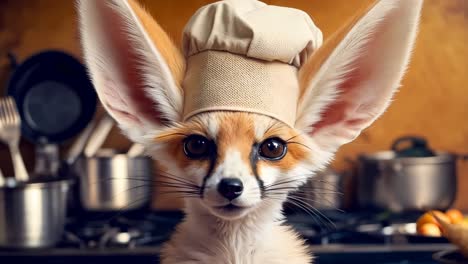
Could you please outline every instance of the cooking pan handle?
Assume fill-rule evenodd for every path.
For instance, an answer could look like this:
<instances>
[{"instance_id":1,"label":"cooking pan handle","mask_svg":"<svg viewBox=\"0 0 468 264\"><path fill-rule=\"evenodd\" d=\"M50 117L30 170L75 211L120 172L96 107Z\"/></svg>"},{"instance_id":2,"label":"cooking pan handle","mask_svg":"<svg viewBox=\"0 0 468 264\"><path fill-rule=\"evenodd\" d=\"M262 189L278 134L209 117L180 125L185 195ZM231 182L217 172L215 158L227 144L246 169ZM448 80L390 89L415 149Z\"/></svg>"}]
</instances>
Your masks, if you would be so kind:
<instances>
[{"instance_id":1,"label":"cooking pan handle","mask_svg":"<svg viewBox=\"0 0 468 264\"><path fill-rule=\"evenodd\" d=\"M427 140L424 138L416 136L406 136L396 139L393 143L391 149L395 151L401 151L401 150L400 146L404 143L408 143L407 142L411 143L411 147L415 147L422 148L420 147L427 148Z\"/></svg>"},{"instance_id":2,"label":"cooking pan handle","mask_svg":"<svg viewBox=\"0 0 468 264\"><path fill-rule=\"evenodd\" d=\"M12 52L11 51L7 53L7 56L10 63L10 67L13 69L17 68L18 64L17 56Z\"/></svg>"},{"instance_id":3,"label":"cooking pan handle","mask_svg":"<svg viewBox=\"0 0 468 264\"><path fill-rule=\"evenodd\" d=\"M400 156L415 157L433 156L434 155L433 151L428 148L427 140L425 138L416 136L407 136L396 139L393 143L391 149ZM410 143L410 148L401 148L406 143Z\"/></svg>"}]
</instances>

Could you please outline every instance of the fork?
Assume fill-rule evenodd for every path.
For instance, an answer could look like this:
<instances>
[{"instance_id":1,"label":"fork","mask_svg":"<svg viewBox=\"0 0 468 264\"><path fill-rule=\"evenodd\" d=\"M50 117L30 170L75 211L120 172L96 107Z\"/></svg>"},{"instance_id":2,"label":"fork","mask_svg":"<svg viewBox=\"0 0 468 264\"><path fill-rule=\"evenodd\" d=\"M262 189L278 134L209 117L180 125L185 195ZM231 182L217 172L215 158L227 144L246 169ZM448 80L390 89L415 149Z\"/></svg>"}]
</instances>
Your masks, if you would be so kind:
<instances>
[{"instance_id":1,"label":"fork","mask_svg":"<svg viewBox=\"0 0 468 264\"><path fill-rule=\"evenodd\" d=\"M0 168L0 187L4 185L4 177L2 172Z\"/></svg>"},{"instance_id":2,"label":"fork","mask_svg":"<svg viewBox=\"0 0 468 264\"><path fill-rule=\"evenodd\" d=\"M21 122L15 101L11 97L8 97L0 99L0 139L9 146L10 151L12 158L15 176L18 181L27 181L29 177L20 152L19 147L19 142L21 134L20 130Z\"/></svg>"}]
</instances>

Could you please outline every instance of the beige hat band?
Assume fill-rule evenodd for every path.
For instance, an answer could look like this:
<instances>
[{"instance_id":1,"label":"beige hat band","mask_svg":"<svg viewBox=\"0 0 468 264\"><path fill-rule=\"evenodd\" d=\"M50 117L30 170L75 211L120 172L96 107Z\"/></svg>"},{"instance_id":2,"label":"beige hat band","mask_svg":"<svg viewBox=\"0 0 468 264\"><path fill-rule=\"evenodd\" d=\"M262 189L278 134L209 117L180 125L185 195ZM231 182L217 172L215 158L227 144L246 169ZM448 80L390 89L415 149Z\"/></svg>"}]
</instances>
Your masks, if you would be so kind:
<instances>
[{"instance_id":1,"label":"beige hat band","mask_svg":"<svg viewBox=\"0 0 468 264\"><path fill-rule=\"evenodd\" d=\"M205 51L189 57L187 63L187 72L183 84L185 93L184 108L184 121L199 113L211 111L238 111L262 114L275 118L291 126L295 124L297 102L299 92L297 75L298 69L291 65L280 62L270 62L248 58L244 56L220 51Z\"/></svg>"}]
</instances>

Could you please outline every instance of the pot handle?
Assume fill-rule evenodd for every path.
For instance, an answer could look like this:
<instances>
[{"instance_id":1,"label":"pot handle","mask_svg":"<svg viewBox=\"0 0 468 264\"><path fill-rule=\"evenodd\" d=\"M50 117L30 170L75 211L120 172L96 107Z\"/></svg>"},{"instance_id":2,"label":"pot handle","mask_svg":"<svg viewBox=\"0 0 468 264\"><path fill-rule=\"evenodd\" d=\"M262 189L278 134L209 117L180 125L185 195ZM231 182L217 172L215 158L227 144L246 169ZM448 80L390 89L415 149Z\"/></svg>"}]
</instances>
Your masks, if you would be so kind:
<instances>
[{"instance_id":1,"label":"pot handle","mask_svg":"<svg viewBox=\"0 0 468 264\"><path fill-rule=\"evenodd\" d=\"M13 69L17 68L18 64L17 56L12 52L10 50L7 54L8 60L9 60L11 69Z\"/></svg>"},{"instance_id":2,"label":"pot handle","mask_svg":"<svg viewBox=\"0 0 468 264\"><path fill-rule=\"evenodd\" d=\"M406 136L397 139L392 143L391 149L400 157L423 157L434 156L434 152L428 148L427 140L424 138L416 136ZM410 146L405 148L401 146L406 143L410 143Z\"/></svg>"}]
</instances>

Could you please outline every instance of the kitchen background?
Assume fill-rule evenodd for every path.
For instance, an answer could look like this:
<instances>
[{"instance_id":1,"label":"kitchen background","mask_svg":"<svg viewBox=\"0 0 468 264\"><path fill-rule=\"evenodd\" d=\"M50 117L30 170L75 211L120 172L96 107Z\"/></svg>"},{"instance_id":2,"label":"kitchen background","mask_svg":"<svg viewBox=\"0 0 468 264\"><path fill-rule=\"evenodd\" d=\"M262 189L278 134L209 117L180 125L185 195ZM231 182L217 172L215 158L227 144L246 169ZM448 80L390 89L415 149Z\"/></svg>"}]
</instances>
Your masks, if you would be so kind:
<instances>
[{"instance_id":1,"label":"kitchen background","mask_svg":"<svg viewBox=\"0 0 468 264\"><path fill-rule=\"evenodd\" d=\"M365 131L358 139L342 148L332 166L339 171L350 170L351 166L347 159L355 159L359 153L386 150L397 137L407 135L419 135L428 139L430 146L434 149L468 154L468 44L468 5L466 0L425 0L420 33L413 59L403 83L402 89L396 94L394 102L385 114L370 128ZM73 1L41 0L0 0L0 95L12 71L6 53L10 51L17 55L19 62L34 54L46 49L59 49L70 53L80 58L81 54L77 34L77 21ZM268 4L286 5L304 10L310 14L326 38L369 0L336 0L332 1L314 0L299 0L281 1L265 0ZM197 8L210 2L201 0L177 0L165 1L146 0L142 2L176 42L180 44L182 28ZM459 162L458 196L454 206L468 211L468 162ZM115 128L105 142L105 147L128 149L130 144ZM24 140L21 144L21 150L28 168L33 169L34 153L34 146ZM0 166L5 174L10 175L12 171L8 150L3 144L0 148ZM158 199L154 203L157 208L178 208L181 202L172 198ZM70 143L65 143L61 148L66 149Z\"/></svg>"},{"instance_id":2,"label":"kitchen background","mask_svg":"<svg viewBox=\"0 0 468 264\"><path fill-rule=\"evenodd\" d=\"M468 0L425 0L419 36L411 64L393 103L384 115L355 141L341 148L332 166L339 174L329 171L320 174L309 185L307 194L296 193L305 204L293 207L294 197L286 206L286 220L307 242L319 263L403 264L467 263L461 252L468 254L467 242L457 239L468 232L468 216L457 210L435 213L448 224L443 226L426 210L435 208L446 209L451 203L454 189L458 188L456 200L452 206L468 214L468 161L457 160L457 174L452 170L454 159L441 155L436 157L422 149L404 149L396 155L423 156L419 158L397 159L376 164L364 159L357 161L360 154L388 150L397 138L410 135L427 138L430 149L468 155ZM160 246L168 239L183 216L178 210L182 205L181 200L163 194L162 186L156 186L151 198L147 178L152 177L151 160L143 157L130 158L126 155L114 155L108 151L107 158L79 158L75 164L68 159L60 164L60 173L47 173L24 185L10 177L4 181L0 176L0 263L153 263L157 263ZM60 50L81 60L74 0L0 0L0 97L13 93L23 119L23 138L30 136L32 116L52 119L38 121L42 135L71 120L71 111L76 105L66 103L70 96L56 91L71 90L93 100L92 88L81 66L70 71L71 64L55 60L53 55L33 65L34 69L26 73L11 65L12 53L19 64L46 50ZM375 0L262 0L268 4L292 6L308 12L327 38L362 7ZM177 43L181 43L181 32L188 19L200 7L213 1L207 0L140 0ZM52 146L34 145L25 139L21 141L21 151L29 171L36 172L46 157L55 160L47 155L35 155L39 150L53 154ZM114 127L102 147L127 151L132 144ZM0 143L0 167L4 174L13 176L13 168L7 147ZM61 159L65 158L71 146L80 141L76 137L60 143ZM105 116L103 108L98 106L96 121ZM88 106L90 117L96 102L87 99ZM45 82L50 75L60 82ZM334 191L339 188L345 193L344 198ZM170 210L148 210L149 199L153 208ZM13 73L17 81L7 84ZM356 164L361 164L364 169L357 173ZM85 111L78 111L80 118L87 115ZM35 84L34 77L43 81L40 85ZM453 179L458 176L458 185Z\"/></svg>"}]
</instances>

